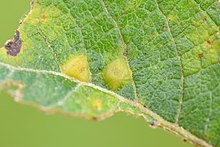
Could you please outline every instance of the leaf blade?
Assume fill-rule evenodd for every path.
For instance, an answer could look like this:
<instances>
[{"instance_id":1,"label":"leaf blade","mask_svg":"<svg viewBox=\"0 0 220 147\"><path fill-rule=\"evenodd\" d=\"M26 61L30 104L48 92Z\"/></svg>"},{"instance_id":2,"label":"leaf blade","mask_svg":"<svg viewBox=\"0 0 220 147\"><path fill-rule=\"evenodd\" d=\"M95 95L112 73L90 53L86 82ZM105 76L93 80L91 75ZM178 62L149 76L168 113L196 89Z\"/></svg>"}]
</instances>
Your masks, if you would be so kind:
<instances>
[{"instance_id":1,"label":"leaf blade","mask_svg":"<svg viewBox=\"0 0 220 147\"><path fill-rule=\"evenodd\" d=\"M120 110L113 105L120 105L121 101L132 106L131 111L143 116L147 114L156 119L161 121L165 128L171 128L186 137L190 132L192 136L189 139L199 144L208 145L192 135L192 134L214 145L218 146L219 142L218 125L220 121L218 118L220 112L211 110L214 109L218 110L219 94L219 68L220 53L219 49L220 45L219 24L219 1L214 1L197 3L197 1L178 1L178 4L172 0L166 2L160 1L97 1L62 1L38 0L30 13L19 28L23 45L21 53L15 59L8 59L5 50L0 50L0 60L1 64L7 63L12 65L17 69L30 69L42 71L50 71L63 80L59 80L54 77L47 77L45 81L35 84L35 88L42 83L48 88L47 82L57 86L47 90L54 94L53 99L55 101L72 94L71 91L79 86L81 91L81 95L87 91L93 91L88 95L93 95L94 91L93 86L98 87L102 98L102 91L112 94L117 103L105 108L105 115L109 111L113 113ZM70 56L84 54L87 56L92 79L89 82L93 83L91 88L82 87L77 84L78 80L70 82L68 85L59 73L63 71L62 66ZM131 71L130 76L123 70L115 70L116 76L126 74L122 78L116 79L105 80L104 69L115 60L118 59L124 59L128 67L128 71ZM100 99L93 99L93 103L84 103L80 101L84 107L85 113L91 116L99 114L99 111L95 112L91 109L101 110L103 105L110 102ZM37 103L35 96L40 95L43 97L49 96L47 92L41 92L42 89L37 90L29 89L32 85L26 81L27 88L26 91L30 93L24 97L32 97L31 101ZM24 77L28 77L28 75L19 76L13 73L9 79L17 78L20 81L25 81ZM9 74L6 69L1 71L2 77L0 77L1 82ZM48 106L46 99L41 99L39 105ZM110 90L109 83L116 83L117 87ZM38 78L32 77L27 81L45 79L42 77ZM59 89L60 85L66 85L67 89ZM188 130L182 133L179 127L182 127ZM60 93L53 92L55 87ZM31 95L30 91L35 91L35 94ZM140 113L136 108L143 110ZM127 111L128 107L122 111ZM78 107L74 104L70 104L73 106ZM65 111L68 109L61 108ZM201 99L202 102L198 104Z\"/></svg>"}]
</instances>

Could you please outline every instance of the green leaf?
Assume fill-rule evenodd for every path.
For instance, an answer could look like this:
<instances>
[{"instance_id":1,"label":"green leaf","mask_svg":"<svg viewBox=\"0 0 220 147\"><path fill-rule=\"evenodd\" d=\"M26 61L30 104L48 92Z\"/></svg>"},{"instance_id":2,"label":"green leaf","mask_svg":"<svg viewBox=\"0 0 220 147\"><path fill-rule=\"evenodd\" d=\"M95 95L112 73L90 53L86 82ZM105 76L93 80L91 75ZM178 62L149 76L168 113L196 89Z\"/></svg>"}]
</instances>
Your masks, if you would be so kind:
<instances>
[{"instance_id":1,"label":"green leaf","mask_svg":"<svg viewBox=\"0 0 220 147\"><path fill-rule=\"evenodd\" d=\"M58 112L70 115L75 115L93 119L103 119L117 112L122 111L144 117L151 125L161 127L179 136L183 139L196 145L207 146L220 146L220 46L220 2L216 0L170 0L164 1L158 0L60 0L37 0L33 2L31 10L22 22L12 40L8 42L0 51L0 91L7 91L14 96L17 102L33 105L47 112Z\"/></svg>"}]
</instances>

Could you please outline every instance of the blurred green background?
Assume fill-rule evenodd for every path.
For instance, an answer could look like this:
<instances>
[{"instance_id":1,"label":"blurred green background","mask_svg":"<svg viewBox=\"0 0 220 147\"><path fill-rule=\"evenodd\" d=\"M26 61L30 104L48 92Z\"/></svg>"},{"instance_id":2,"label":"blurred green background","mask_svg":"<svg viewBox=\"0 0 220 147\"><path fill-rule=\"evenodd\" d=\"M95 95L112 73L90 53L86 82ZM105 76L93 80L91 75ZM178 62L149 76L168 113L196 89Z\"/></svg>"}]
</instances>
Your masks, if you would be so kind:
<instances>
[{"instance_id":1,"label":"blurred green background","mask_svg":"<svg viewBox=\"0 0 220 147\"><path fill-rule=\"evenodd\" d=\"M129 116L124 113L120 113L103 121L96 122L85 120L81 118L72 118L59 115L47 115L31 107L18 104L15 103L12 98L4 93L0 92L0 147L75 147L148 147L188 147L192 146L182 141L175 136L167 132L160 129L151 129L148 125L142 118L137 118L133 116ZM30 0L0 0L0 46L3 46L7 39L12 38L15 31L19 24L19 20L28 12L29 8Z\"/></svg>"}]
</instances>

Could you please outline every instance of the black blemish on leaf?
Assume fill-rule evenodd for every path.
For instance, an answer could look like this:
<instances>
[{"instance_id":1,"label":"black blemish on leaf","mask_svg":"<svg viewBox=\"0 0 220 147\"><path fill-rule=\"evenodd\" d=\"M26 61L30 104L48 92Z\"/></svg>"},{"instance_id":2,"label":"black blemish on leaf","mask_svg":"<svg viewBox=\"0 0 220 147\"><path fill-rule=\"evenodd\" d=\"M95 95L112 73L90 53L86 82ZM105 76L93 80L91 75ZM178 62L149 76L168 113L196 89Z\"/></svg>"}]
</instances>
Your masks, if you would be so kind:
<instances>
[{"instance_id":1,"label":"black blemish on leaf","mask_svg":"<svg viewBox=\"0 0 220 147\"><path fill-rule=\"evenodd\" d=\"M150 127L153 128L157 128L157 122L153 121L151 122L150 123Z\"/></svg>"},{"instance_id":2,"label":"black blemish on leaf","mask_svg":"<svg viewBox=\"0 0 220 147\"><path fill-rule=\"evenodd\" d=\"M12 41L11 39L10 41L6 43L5 47L7 51L7 54L11 56L17 56L19 53L21 49L22 45L22 41L20 39L20 33L17 29L16 32Z\"/></svg>"}]
</instances>

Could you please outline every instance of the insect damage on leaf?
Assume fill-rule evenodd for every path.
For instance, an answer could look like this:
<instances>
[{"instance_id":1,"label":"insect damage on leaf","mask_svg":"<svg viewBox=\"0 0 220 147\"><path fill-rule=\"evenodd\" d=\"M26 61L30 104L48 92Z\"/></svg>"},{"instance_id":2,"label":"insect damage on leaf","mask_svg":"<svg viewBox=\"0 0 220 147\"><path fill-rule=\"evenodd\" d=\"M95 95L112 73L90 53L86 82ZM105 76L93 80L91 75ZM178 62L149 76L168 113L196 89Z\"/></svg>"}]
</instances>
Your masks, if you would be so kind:
<instances>
[{"instance_id":1,"label":"insect damage on leaf","mask_svg":"<svg viewBox=\"0 0 220 147\"><path fill-rule=\"evenodd\" d=\"M16 32L14 36L13 40L8 41L5 46L6 51L7 49L7 54L11 56L17 56L19 53L21 49L22 45L22 41L20 39L20 33L17 29Z\"/></svg>"},{"instance_id":2,"label":"insect damage on leaf","mask_svg":"<svg viewBox=\"0 0 220 147\"><path fill-rule=\"evenodd\" d=\"M131 71L128 66L126 62L123 58L118 58L120 59L117 59L108 64L106 68L104 69L103 74L103 78L107 85L107 86L113 90L117 90L120 87L124 85L129 81L132 79L131 76Z\"/></svg>"},{"instance_id":3,"label":"insect damage on leaf","mask_svg":"<svg viewBox=\"0 0 220 147\"><path fill-rule=\"evenodd\" d=\"M64 63L61 68L62 68L62 72L67 75L74 78L78 79L80 81L85 82L89 82L91 78L90 75L90 74L87 58L85 55L77 55L72 57Z\"/></svg>"}]
</instances>

